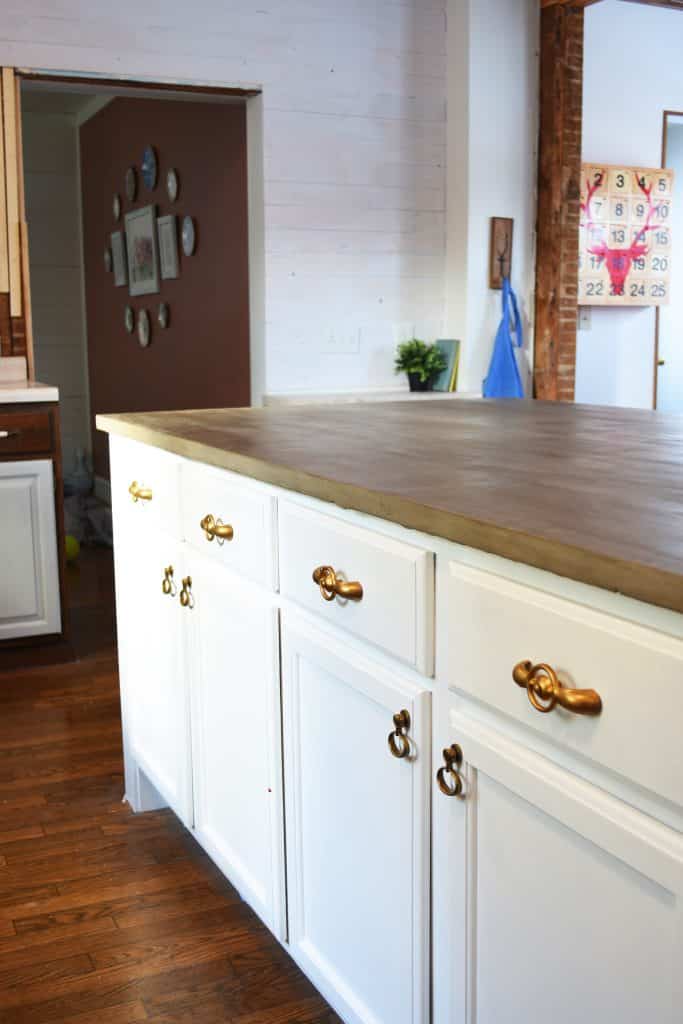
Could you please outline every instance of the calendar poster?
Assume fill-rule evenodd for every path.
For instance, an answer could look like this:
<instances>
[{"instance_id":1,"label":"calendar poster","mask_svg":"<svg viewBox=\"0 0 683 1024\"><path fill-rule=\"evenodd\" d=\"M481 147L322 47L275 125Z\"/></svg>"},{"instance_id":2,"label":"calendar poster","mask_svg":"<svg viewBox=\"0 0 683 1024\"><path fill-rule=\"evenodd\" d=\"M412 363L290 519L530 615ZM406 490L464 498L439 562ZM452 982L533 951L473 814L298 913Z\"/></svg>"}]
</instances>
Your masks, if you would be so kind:
<instances>
[{"instance_id":1,"label":"calendar poster","mask_svg":"<svg viewBox=\"0 0 683 1024\"><path fill-rule=\"evenodd\" d=\"M661 305L669 303L672 240L671 233L671 212L674 174L672 170L586 164L582 167L578 305L595 305L640 306Z\"/></svg>"}]
</instances>

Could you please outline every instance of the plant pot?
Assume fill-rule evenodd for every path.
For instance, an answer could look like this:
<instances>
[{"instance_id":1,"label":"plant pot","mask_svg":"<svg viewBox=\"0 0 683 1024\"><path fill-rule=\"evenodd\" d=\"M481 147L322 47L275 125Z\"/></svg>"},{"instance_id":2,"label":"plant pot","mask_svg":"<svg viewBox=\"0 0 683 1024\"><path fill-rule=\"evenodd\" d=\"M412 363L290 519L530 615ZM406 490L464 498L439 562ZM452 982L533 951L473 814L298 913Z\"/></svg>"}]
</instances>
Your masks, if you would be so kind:
<instances>
[{"instance_id":1,"label":"plant pot","mask_svg":"<svg viewBox=\"0 0 683 1024\"><path fill-rule=\"evenodd\" d=\"M409 389L411 392L426 391L432 390L433 380L432 378L422 381L418 373L408 373Z\"/></svg>"}]
</instances>

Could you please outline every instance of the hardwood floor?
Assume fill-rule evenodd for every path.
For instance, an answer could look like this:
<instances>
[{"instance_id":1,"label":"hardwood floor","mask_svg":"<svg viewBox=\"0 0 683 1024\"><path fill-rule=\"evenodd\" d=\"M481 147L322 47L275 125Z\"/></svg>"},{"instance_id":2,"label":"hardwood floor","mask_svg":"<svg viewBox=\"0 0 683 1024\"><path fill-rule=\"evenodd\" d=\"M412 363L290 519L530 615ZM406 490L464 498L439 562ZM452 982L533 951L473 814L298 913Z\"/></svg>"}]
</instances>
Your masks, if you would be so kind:
<instances>
[{"instance_id":1,"label":"hardwood floor","mask_svg":"<svg viewBox=\"0 0 683 1024\"><path fill-rule=\"evenodd\" d=\"M113 585L110 553L104 549L83 550L79 568L68 569L69 596L78 663L23 671L0 672L0 1023L11 1024L131 1024L138 1021L163 1024L340 1024L339 1020L170 811L135 816L121 800L123 790L118 685L113 637Z\"/></svg>"}]
</instances>

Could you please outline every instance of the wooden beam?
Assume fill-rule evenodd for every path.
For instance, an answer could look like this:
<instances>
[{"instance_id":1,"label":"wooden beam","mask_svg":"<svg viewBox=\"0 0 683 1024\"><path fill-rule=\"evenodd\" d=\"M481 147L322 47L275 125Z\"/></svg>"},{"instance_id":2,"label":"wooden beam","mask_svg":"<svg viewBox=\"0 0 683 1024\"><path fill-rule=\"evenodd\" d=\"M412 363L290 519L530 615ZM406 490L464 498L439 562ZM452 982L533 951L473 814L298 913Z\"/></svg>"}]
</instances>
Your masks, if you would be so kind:
<instances>
[{"instance_id":1,"label":"wooden beam","mask_svg":"<svg viewBox=\"0 0 683 1024\"><path fill-rule=\"evenodd\" d=\"M583 9L563 4L555 4L541 11L540 116L537 240L534 385L536 398L573 401L574 393L578 281L578 240L580 201L583 47Z\"/></svg>"},{"instance_id":2,"label":"wooden beam","mask_svg":"<svg viewBox=\"0 0 683 1024\"><path fill-rule=\"evenodd\" d=\"M575 8L583 8L598 2L602 0L540 0L540 5L542 10L554 6L571 6ZM631 0L631 2L648 2L648 0Z\"/></svg>"},{"instance_id":3,"label":"wooden beam","mask_svg":"<svg viewBox=\"0 0 683 1024\"><path fill-rule=\"evenodd\" d=\"M683 11L683 0L623 0L623 2L638 3L651 6L664 7L681 11Z\"/></svg>"}]
</instances>

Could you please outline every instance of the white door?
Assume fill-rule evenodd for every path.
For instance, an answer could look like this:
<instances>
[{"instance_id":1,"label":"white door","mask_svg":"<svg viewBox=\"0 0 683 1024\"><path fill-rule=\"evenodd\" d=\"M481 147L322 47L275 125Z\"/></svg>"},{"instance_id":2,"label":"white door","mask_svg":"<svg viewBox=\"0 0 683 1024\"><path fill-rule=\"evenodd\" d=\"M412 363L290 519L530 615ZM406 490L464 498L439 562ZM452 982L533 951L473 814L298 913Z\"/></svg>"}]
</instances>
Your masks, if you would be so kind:
<instances>
[{"instance_id":1,"label":"white door","mask_svg":"<svg viewBox=\"0 0 683 1024\"><path fill-rule=\"evenodd\" d=\"M657 378L657 409L661 411L683 413L683 196L680 190L680 184L683 179L683 116L668 111L665 115L666 124L664 166L673 169L675 173L673 196L671 207L670 243L668 251L654 252L646 258L653 264L653 272L664 266L670 271L669 304L658 307L658 364L655 371Z\"/></svg>"},{"instance_id":2,"label":"white door","mask_svg":"<svg viewBox=\"0 0 683 1024\"><path fill-rule=\"evenodd\" d=\"M179 600L183 576L183 545L164 534L154 535L147 531L135 533L129 524L126 530L121 523L115 537L118 645L126 749L153 785L188 827L192 825L192 796L189 695L185 638L192 609L181 605Z\"/></svg>"},{"instance_id":3,"label":"white door","mask_svg":"<svg viewBox=\"0 0 683 1024\"><path fill-rule=\"evenodd\" d=\"M53 468L50 459L0 462L0 640L46 634L59 633L61 629L58 558L56 534Z\"/></svg>"},{"instance_id":4,"label":"white door","mask_svg":"<svg viewBox=\"0 0 683 1024\"><path fill-rule=\"evenodd\" d=\"M357 653L351 643L342 645L297 616L284 614L282 634L287 866L290 951L294 957L347 1024L426 1024L429 1018L429 746L431 693ZM406 757L391 756L387 737L396 730L392 716L407 711L410 721L395 739L396 752L408 751Z\"/></svg>"},{"instance_id":5,"label":"white door","mask_svg":"<svg viewBox=\"0 0 683 1024\"><path fill-rule=\"evenodd\" d=\"M193 759L196 836L228 878L279 938L285 939L281 726L279 668L278 613L271 596L212 561L212 555L187 554L193 582L191 665Z\"/></svg>"},{"instance_id":6,"label":"white door","mask_svg":"<svg viewBox=\"0 0 683 1024\"><path fill-rule=\"evenodd\" d=\"M683 836L454 709L441 735L442 745L459 744L464 758L458 771L465 786L461 797L447 796L434 789L434 1024L628 1024L680 1024L683 1014ZM456 779L447 773L443 784L450 787ZM435 762L441 763L441 750L435 750Z\"/></svg>"}]
</instances>

